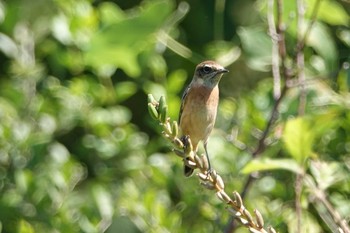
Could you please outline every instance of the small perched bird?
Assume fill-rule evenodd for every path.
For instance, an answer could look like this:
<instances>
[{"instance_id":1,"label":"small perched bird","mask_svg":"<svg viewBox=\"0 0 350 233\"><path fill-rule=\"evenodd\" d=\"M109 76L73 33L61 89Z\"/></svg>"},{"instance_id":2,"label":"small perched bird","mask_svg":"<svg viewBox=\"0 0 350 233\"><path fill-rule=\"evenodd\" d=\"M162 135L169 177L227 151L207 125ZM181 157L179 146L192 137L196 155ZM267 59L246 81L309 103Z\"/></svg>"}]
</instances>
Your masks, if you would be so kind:
<instances>
[{"instance_id":1,"label":"small perched bird","mask_svg":"<svg viewBox=\"0 0 350 233\"><path fill-rule=\"evenodd\" d=\"M229 71L214 61L205 61L197 65L192 81L183 93L181 107L179 115L179 123L183 136L189 136L191 140L194 151L197 153L199 141L203 142L206 155L210 171L211 168L207 148L208 138L214 126L216 117L219 98L219 91L218 84L223 74ZM185 176L189 176L193 173L193 169L185 165L184 170Z\"/></svg>"}]
</instances>

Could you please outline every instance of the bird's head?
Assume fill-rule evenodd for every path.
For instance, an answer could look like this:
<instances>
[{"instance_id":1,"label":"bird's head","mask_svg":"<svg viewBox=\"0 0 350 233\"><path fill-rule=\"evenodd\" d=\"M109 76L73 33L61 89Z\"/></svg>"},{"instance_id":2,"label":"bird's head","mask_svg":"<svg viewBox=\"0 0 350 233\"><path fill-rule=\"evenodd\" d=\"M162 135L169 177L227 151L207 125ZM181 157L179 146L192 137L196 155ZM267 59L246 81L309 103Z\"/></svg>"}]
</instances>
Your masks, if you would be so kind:
<instances>
[{"instance_id":1,"label":"bird's head","mask_svg":"<svg viewBox=\"0 0 350 233\"><path fill-rule=\"evenodd\" d=\"M223 74L229 72L229 71L220 65L213 61L205 61L197 65L194 76L194 81L200 84L210 88L214 88L219 82Z\"/></svg>"}]
</instances>

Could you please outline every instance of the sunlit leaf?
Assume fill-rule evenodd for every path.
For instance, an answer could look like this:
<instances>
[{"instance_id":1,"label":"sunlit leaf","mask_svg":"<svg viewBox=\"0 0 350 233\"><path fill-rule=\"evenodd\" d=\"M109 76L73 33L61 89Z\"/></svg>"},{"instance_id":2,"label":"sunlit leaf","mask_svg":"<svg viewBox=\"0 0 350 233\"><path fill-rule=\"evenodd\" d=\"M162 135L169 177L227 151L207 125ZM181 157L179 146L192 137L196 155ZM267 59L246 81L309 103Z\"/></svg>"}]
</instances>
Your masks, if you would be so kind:
<instances>
[{"instance_id":1,"label":"sunlit leaf","mask_svg":"<svg viewBox=\"0 0 350 233\"><path fill-rule=\"evenodd\" d=\"M22 233L33 233L35 232L33 226L28 222L22 219L19 224L19 231L17 232Z\"/></svg>"},{"instance_id":2,"label":"sunlit leaf","mask_svg":"<svg viewBox=\"0 0 350 233\"><path fill-rule=\"evenodd\" d=\"M99 5L99 9L101 16L101 20L103 24L107 24L116 23L124 19L125 19L126 16L124 12L118 5L112 2L103 2Z\"/></svg>"},{"instance_id":3,"label":"sunlit leaf","mask_svg":"<svg viewBox=\"0 0 350 233\"><path fill-rule=\"evenodd\" d=\"M113 212L112 198L110 192L102 186L100 185L95 185L92 190L95 201L96 201L99 212L103 219L108 220L109 220L112 218L113 214L114 210Z\"/></svg>"},{"instance_id":4,"label":"sunlit leaf","mask_svg":"<svg viewBox=\"0 0 350 233\"><path fill-rule=\"evenodd\" d=\"M24 171L20 170L19 171L15 173L15 177L16 185L19 191L24 194L26 191L27 193L28 186L30 181L32 177L32 172L28 170Z\"/></svg>"},{"instance_id":5,"label":"sunlit leaf","mask_svg":"<svg viewBox=\"0 0 350 233\"><path fill-rule=\"evenodd\" d=\"M231 64L237 60L240 57L241 53L241 49L233 43L232 42L222 41L214 41L214 42L208 45L206 49L207 56L213 58L217 61L223 66L227 66Z\"/></svg>"},{"instance_id":6,"label":"sunlit leaf","mask_svg":"<svg viewBox=\"0 0 350 233\"><path fill-rule=\"evenodd\" d=\"M350 30L345 28L341 29L339 29L337 35L341 41L349 47L350 47Z\"/></svg>"},{"instance_id":7,"label":"sunlit leaf","mask_svg":"<svg viewBox=\"0 0 350 233\"><path fill-rule=\"evenodd\" d=\"M185 82L186 82L187 74L184 70L176 70L168 75L167 80L167 91L171 93L177 93L183 90Z\"/></svg>"},{"instance_id":8,"label":"sunlit leaf","mask_svg":"<svg viewBox=\"0 0 350 233\"><path fill-rule=\"evenodd\" d=\"M286 149L293 158L299 163L303 163L307 158L311 156L313 143L314 139L314 135L309 125L308 121L304 118L294 118L296 119L291 119L287 121L283 134L283 139Z\"/></svg>"},{"instance_id":9,"label":"sunlit leaf","mask_svg":"<svg viewBox=\"0 0 350 233\"><path fill-rule=\"evenodd\" d=\"M137 88L136 84L132 82L127 82L121 82L116 84L115 87L115 91L116 97L118 102L121 102L127 99L133 95L134 95L137 90Z\"/></svg>"},{"instance_id":10,"label":"sunlit leaf","mask_svg":"<svg viewBox=\"0 0 350 233\"><path fill-rule=\"evenodd\" d=\"M243 174L247 174L258 171L276 170L280 169L281 170L286 170L299 174L303 172L303 168L299 166L297 162L291 159L271 159L266 158L262 159L256 159L249 162L242 170Z\"/></svg>"},{"instance_id":11,"label":"sunlit leaf","mask_svg":"<svg viewBox=\"0 0 350 233\"><path fill-rule=\"evenodd\" d=\"M130 121L131 117L131 114L129 109L122 106L114 106L116 107L111 107L107 109L105 108L94 108L89 114L87 121L88 122L92 125L106 124L114 126L122 125L126 124Z\"/></svg>"},{"instance_id":12,"label":"sunlit leaf","mask_svg":"<svg viewBox=\"0 0 350 233\"><path fill-rule=\"evenodd\" d=\"M333 0L325 0L320 2L320 7L317 14L317 18L329 24L338 25L342 25L347 26L349 23L349 16L342 5L338 2ZM313 9L313 7L318 0L307 0L307 14L310 18L311 17Z\"/></svg>"},{"instance_id":13,"label":"sunlit leaf","mask_svg":"<svg viewBox=\"0 0 350 233\"><path fill-rule=\"evenodd\" d=\"M339 163L335 162L328 162L320 161L314 160L316 161L311 161L310 166L310 170L317 183L319 188L325 190L332 185L338 182L347 177L344 173Z\"/></svg>"},{"instance_id":14,"label":"sunlit leaf","mask_svg":"<svg viewBox=\"0 0 350 233\"><path fill-rule=\"evenodd\" d=\"M11 38L6 35L2 33L0 33L0 51L3 53L7 56L15 59L18 54L18 49L16 44Z\"/></svg>"}]
</instances>

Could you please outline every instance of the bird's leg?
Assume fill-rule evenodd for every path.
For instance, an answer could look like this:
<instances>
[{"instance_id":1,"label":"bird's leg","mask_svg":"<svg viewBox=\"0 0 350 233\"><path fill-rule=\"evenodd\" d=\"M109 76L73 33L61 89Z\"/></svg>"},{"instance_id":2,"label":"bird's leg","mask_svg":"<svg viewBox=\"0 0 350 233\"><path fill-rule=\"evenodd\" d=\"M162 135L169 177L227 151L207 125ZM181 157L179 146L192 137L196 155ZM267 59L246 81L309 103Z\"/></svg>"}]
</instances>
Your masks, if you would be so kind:
<instances>
[{"instance_id":1,"label":"bird's leg","mask_svg":"<svg viewBox=\"0 0 350 233\"><path fill-rule=\"evenodd\" d=\"M206 156L208 163L208 174L210 174L212 170L211 167L210 161L207 148L207 142L204 143L204 147L206 155Z\"/></svg>"},{"instance_id":2,"label":"bird's leg","mask_svg":"<svg viewBox=\"0 0 350 233\"><path fill-rule=\"evenodd\" d=\"M180 139L183 143L185 147L187 147L189 143L188 142L189 135L183 135Z\"/></svg>"},{"instance_id":3,"label":"bird's leg","mask_svg":"<svg viewBox=\"0 0 350 233\"><path fill-rule=\"evenodd\" d=\"M194 170L194 169L188 166L184 165L184 175L187 177L191 176L193 174ZM185 148L187 148L189 145L189 135L185 135L180 138L180 139L183 143Z\"/></svg>"}]
</instances>

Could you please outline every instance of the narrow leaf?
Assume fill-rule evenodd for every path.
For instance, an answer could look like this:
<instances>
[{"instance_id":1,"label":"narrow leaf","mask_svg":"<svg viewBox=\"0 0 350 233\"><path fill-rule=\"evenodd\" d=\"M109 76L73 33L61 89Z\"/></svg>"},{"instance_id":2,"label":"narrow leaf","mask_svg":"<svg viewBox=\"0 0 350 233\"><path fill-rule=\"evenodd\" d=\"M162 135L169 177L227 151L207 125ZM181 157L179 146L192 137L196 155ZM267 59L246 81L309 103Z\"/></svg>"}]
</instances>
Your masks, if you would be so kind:
<instances>
[{"instance_id":1,"label":"narrow leaf","mask_svg":"<svg viewBox=\"0 0 350 233\"><path fill-rule=\"evenodd\" d=\"M300 164L304 162L306 158L310 157L312 154L312 148L314 139L314 135L308 123L305 118L296 118L287 121L283 135L283 139L286 149L293 158L300 163Z\"/></svg>"},{"instance_id":2,"label":"narrow leaf","mask_svg":"<svg viewBox=\"0 0 350 233\"><path fill-rule=\"evenodd\" d=\"M299 174L303 172L302 166L301 168L296 161L291 159L271 159L265 158L263 159L257 159L253 160L246 165L242 170L243 173L246 174L258 171L276 170L279 169L291 171L291 172Z\"/></svg>"}]
</instances>

